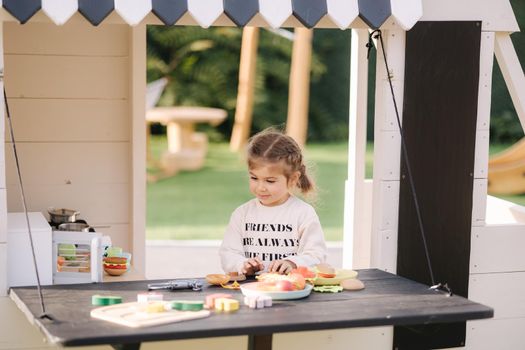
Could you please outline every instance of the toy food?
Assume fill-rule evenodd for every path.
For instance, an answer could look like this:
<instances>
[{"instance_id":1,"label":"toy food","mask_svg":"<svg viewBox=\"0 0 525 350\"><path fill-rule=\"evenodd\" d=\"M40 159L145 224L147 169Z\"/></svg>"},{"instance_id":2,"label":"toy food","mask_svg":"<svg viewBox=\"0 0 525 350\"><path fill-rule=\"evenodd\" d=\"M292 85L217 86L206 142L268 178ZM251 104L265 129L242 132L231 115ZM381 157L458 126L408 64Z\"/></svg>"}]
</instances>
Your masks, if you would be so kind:
<instances>
[{"instance_id":1,"label":"toy food","mask_svg":"<svg viewBox=\"0 0 525 350\"><path fill-rule=\"evenodd\" d=\"M343 289L348 290L360 290L365 288L363 287L365 287L363 282L357 279L353 278L354 279L347 279L340 282L340 285Z\"/></svg>"},{"instance_id":2,"label":"toy food","mask_svg":"<svg viewBox=\"0 0 525 350\"><path fill-rule=\"evenodd\" d=\"M332 278L336 276L336 272L334 268L331 265L323 263L321 264L316 265L317 274L319 277L326 278Z\"/></svg>"},{"instance_id":3,"label":"toy food","mask_svg":"<svg viewBox=\"0 0 525 350\"><path fill-rule=\"evenodd\" d=\"M287 275L281 275L277 273L264 273L256 277L261 282L258 289L266 291L281 291L304 290L306 282L305 278L301 274L297 273L291 273Z\"/></svg>"},{"instance_id":4,"label":"toy food","mask_svg":"<svg viewBox=\"0 0 525 350\"><path fill-rule=\"evenodd\" d=\"M219 298L230 298L233 296L230 294L220 293L217 293L213 294L206 296L205 300L205 304L208 309L213 309L215 306L215 300Z\"/></svg>"},{"instance_id":5,"label":"toy food","mask_svg":"<svg viewBox=\"0 0 525 350\"><path fill-rule=\"evenodd\" d=\"M306 279L311 279L316 277L316 273L308 269L308 267L304 266L298 266L297 268L292 270L291 273L296 273L300 274Z\"/></svg>"},{"instance_id":6,"label":"toy food","mask_svg":"<svg viewBox=\"0 0 525 350\"><path fill-rule=\"evenodd\" d=\"M237 281L237 282L246 280L246 276L237 272L230 272L229 274L228 272L229 280L233 281Z\"/></svg>"},{"instance_id":7,"label":"toy food","mask_svg":"<svg viewBox=\"0 0 525 350\"><path fill-rule=\"evenodd\" d=\"M206 280L209 284L216 285L221 285L225 284L230 281L230 277L229 275L221 274L209 274L206 276Z\"/></svg>"},{"instance_id":8,"label":"toy food","mask_svg":"<svg viewBox=\"0 0 525 350\"><path fill-rule=\"evenodd\" d=\"M104 260L104 271L110 275L115 276L121 275L125 273L126 272L128 268L127 263L127 258L125 257L105 257Z\"/></svg>"}]
</instances>

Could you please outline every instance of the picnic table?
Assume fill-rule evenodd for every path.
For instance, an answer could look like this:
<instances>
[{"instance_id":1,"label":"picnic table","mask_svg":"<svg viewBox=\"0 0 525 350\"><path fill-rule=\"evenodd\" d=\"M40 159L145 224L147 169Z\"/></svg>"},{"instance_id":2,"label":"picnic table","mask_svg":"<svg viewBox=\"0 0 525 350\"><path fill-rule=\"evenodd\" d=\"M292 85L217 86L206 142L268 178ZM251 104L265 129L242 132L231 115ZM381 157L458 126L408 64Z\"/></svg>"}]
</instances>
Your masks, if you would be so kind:
<instances>
[{"instance_id":1,"label":"picnic table","mask_svg":"<svg viewBox=\"0 0 525 350\"><path fill-rule=\"evenodd\" d=\"M137 293L147 291L147 284L154 281L142 281L47 286L43 290L47 310L56 320L39 319L40 307L36 287L19 287L11 289L10 296L33 324L41 329L50 343L65 346L76 346L109 344L117 349L134 350L139 349L141 343L152 341L243 335L249 336L249 349L268 350L272 348L272 337L274 333L359 327L398 325L412 325L456 322L493 317L493 309L461 297L431 290L425 285L376 269L358 270L359 277L365 284L365 289L360 291L346 291L339 293L321 293L313 292L306 299L275 301L273 307L255 310L242 306L236 313L213 313L207 318L143 328L129 328L90 317L90 311L95 307L91 305L91 295L96 294L117 295L122 296L124 302L136 301ZM221 287L207 285L203 278L204 287L202 291L196 292L188 290L164 291L164 300L203 300L206 295L224 291ZM236 299L243 300L240 291L229 291Z\"/></svg>"},{"instance_id":2,"label":"picnic table","mask_svg":"<svg viewBox=\"0 0 525 350\"><path fill-rule=\"evenodd\" d=\"M146 113L146 119L147 123L160 123L167 126L167 132L168 150L162 154L161 165L166 175L173 175L179 170L199 170L203 165L207 150L207 139L206 135L195 131L196 124L205 123L215 126L223 122L228 114L225 110L217 108L199 107L174 106L172 107L158 107L150 109Z\"/></svg>"}]
</instances>

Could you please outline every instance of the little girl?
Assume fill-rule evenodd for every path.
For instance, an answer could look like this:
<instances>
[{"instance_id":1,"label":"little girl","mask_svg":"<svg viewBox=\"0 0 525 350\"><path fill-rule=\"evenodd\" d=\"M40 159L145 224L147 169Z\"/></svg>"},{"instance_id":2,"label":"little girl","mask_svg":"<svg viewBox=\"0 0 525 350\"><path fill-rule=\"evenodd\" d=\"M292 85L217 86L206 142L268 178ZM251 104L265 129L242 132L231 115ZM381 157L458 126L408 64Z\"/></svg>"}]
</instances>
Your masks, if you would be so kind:
<instances>
[{"instance_id":1,"label":"little girl","mask_svg":"<svg viewBox=\"0 0 525 350\"><path fill-rule=\"evenodd\" d=\"M219 251L223 268L226 273L235 272L251 276L260 270L285 274L298 266L311 266L324 262L326 255L324 236L319 219L313 207L290 193L296 187L304 194L313 191L313 184L306 172L301 149L292 138L273 129L267 129L251 138L248 145L247 158L249 173L249 188L255 198L238 207L232 214Z\"/></svg>"}]
</instances>

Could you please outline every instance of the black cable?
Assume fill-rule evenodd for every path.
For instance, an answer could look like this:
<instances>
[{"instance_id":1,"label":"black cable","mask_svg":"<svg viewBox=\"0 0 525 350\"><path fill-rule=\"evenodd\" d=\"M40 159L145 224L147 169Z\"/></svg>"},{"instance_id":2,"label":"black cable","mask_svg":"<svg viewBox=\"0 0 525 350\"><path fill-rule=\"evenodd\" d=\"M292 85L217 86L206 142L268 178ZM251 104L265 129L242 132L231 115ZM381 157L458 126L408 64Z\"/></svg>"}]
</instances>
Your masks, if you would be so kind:
<instances>
[{"instance_id":1,"label":"black cable","mask_svg":"<svg viewBox=\"0 0 525 350\"><path fill-rule=\"evenodd\" d=\"M34 267L36 275L37 282L37 286L42 313L39 318L46 318L52 320L53 318L49 315L46 312L42 290L40 280L37 264L33 240L30 222L26 203L26 199L22 180L17 149L16 150L16 145L13 128L5 89L5 87L3 91L6 111L14 155L18 177L19 184L21 197L28 231L32 255Z\"/></svg>"},{"instance_id":2,"label":"black cable","mask_svg":"<svg viewBox=\"0 0 525 350\"><path fill-rule=\"evenodd\" d=\"M409 182L413 200L415 206L418 223L424 247L427 264L432 286L431 288L436 289L448 288L448 285L436 285L432 268L431 263L421 212L413 178L406 145L404 131L401 124L399 113L395 96L392 81L385 50L381 30L373 30L369 36L369 41L367 45L368 51L369 53L373 45L372 42L372 38L379 38L380 42L390 89L395 111L398 126L401 138L401 145Z\"/></svg>"}]
</instances>

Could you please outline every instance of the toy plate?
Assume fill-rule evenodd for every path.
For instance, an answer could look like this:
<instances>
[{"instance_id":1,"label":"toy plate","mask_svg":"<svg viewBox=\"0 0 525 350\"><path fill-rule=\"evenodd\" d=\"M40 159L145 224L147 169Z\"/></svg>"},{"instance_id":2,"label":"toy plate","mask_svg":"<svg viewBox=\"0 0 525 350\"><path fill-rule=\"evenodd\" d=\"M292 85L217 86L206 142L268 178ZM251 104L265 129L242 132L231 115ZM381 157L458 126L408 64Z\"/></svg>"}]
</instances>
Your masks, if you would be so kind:
<instances>
[{"instance_id":1,"label":"toy plate","mask_svg":"<svg viewBox=\"0 0 525 350\"><path fill-rule=\"evenodd\" d=\"M287 300L305 298L311 293L313 286L307 283L303 290L285 291L265 291L257 289L261 282L251 282L253 283L241 284L241 290L244 296L268 296L275 300Z\"/></svg>"},{"instance_id":2,"label":"toy plate","mask_svg":"<svg viewBox=\"0 0 525 350\"><path fill-rule=\"evenodd\" d=\"M332 278L327 278L319 277L315 278L314 283L316 285L337 285L342 281L347 279L356 278L358 274L356 271L347 269L340 269L336 271L336 276Z\"/></svg>"}]
</instances>

